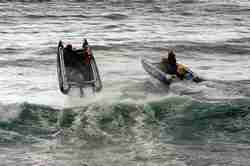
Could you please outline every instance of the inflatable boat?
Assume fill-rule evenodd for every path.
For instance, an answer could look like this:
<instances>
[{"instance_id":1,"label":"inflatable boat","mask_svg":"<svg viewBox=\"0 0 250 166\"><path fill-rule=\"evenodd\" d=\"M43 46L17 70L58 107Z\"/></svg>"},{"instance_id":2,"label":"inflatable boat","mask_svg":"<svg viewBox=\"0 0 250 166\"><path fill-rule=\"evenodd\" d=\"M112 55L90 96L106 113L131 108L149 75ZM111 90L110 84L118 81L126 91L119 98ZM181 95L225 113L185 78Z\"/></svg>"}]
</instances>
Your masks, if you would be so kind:
<instances>
[{"instance_id":1,"label":"inflatable boat","mask_svg":"<svg viewBox=\"0 0 250 166\"><path fill-rule=\"evenodd\" d=\"M83 96L85 88L90 87L90 90L91 88L93 92L99 92L102 88L102 83L97 65L94 57L91 50L90 46L88 45L88 41L85 39L83 43L82 48L78 48L78 49L71 47L73 46L69 44L65 46L64 46L62 41L59 41L57 51L57 70L58 80L60 91L64 94L68 94L72 88L72 87L77 88L79 88L81 96Z\"/></svg>"},{"instance_id":2,"label":"inflatable boat","mask_svg":"<svg viewBox=\"0 0 250 166\"><path fill-rule=\"evenodd\" d=\"M182 66L186 68L185 69L186 73L182 79L180 79L175 75L168 74L162 71L160 67L160 62L153 62L145 58L142 58L141 61L141 63L144 69L149 75L163 83L169 85L173 82L175 82L185 80L189 80L197 83L205 80L199 77L186 66L182 64L178 64L178 66Z\"/></svg>"}]
</instances>

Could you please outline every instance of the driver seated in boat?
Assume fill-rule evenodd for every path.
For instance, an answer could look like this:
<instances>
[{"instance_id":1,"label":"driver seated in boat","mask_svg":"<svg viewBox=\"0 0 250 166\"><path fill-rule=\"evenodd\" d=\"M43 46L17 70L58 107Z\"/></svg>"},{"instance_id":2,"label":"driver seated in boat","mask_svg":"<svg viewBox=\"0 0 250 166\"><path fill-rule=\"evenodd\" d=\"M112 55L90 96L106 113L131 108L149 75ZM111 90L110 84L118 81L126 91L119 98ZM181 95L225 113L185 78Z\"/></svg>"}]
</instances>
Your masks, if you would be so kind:
<instances>
[{"instance_id":1,"label":"driver seated in boat","mask_svg":"<svg viewBox=\"0 0 250 166\"><path fill-rule=\"evenodd\" d=\"M182 80L184 77L187 71L185 66L180 64L177 64L176 57L175 53L171 50L172 51L169 51L167 59L166 57L163 57L161 62L160 65L161 70L166 73L172 75L173 78L177 77L176 76Z\"/></svg>"},{"instance_id":2,"label":"driver seated in boat","mask_svg":"<svg viewBox=\"0 0 250 166\"><path fill-rule=\"evenodd\" d=\"M64 63L66 67L70 67L75 66L75 65L74 61L75 63L73 56L74 58L74 52L71 44L69 44L64 48L63 53L64 51L63 55L64 59Z\"/></svg>"}]
</instances>

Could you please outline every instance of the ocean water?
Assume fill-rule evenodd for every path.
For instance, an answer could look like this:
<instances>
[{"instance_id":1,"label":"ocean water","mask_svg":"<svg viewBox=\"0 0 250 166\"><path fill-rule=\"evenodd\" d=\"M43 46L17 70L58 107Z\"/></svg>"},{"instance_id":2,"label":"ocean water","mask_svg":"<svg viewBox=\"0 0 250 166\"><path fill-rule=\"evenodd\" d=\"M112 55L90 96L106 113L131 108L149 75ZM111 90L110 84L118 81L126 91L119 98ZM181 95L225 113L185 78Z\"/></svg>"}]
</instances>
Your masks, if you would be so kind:
<instances>
[{"instance_id":1,"label":"ocean water","mask_svg":"<svg viewBox=\"0 0 250 166\"><path fill-rule=\"evenodd\" d=\"M208 0L25 0L0 0L0 147L0 165L17 166L110 166L114 165L151 166L250 166L250 161L250 19L250 2L246 0L224 0L220 1ZM65 44L70 43L75 47L80 47L84 38L88 39L97 62L103 82L103 89L100 93L82 98L62 95L59 90L56 69L56 53L58 41L62 39ZM174 49L177 56L177 61L187 64L192 70L208 80L199 84L187 82L174 83L167 87L153 79L144 71L140 63L140 57L146 57L153 60L158 60L167 55L168 49Z\"/></svg>"}]
</instances>

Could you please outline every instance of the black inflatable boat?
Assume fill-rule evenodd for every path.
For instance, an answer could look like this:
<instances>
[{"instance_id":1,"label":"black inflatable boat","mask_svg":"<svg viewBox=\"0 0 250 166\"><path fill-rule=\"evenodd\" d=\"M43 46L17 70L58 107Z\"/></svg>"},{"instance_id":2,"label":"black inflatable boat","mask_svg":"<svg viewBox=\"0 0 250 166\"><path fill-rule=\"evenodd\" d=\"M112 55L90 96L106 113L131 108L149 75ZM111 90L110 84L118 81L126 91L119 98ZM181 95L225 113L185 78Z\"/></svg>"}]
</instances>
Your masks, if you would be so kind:
<instances>
[{"instance_id":1,"label":"black inflatable boat","mask_svg":"<svg viewBox=\"0 0 250 166\"><path fill-rule=\"evenodd\" d=\"M85 39L83 43L82 48L77 49L72 47L73 46L69 44L65 46L64 46L62 41L59 41L57 51L57 68L58 80L60 91L64 94L68 94L73 87L75 88L79 88L81 96L83 96L86 94L84 92L86 87L91 87L92 91L95 92L99 92L102 88L102 83L96 62L91 49L86 39Z\"/></svg>"}]
</instances>

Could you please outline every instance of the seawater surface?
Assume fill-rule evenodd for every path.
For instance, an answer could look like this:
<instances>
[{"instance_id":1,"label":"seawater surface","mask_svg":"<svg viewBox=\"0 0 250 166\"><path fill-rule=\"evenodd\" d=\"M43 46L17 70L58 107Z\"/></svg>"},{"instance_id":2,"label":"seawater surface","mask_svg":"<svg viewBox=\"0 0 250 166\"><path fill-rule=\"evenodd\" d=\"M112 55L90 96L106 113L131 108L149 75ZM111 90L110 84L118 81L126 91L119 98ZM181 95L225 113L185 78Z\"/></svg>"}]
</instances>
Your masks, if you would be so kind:
<instances>
[{"instance_id":1,"label":"seawater surface","mask_svg":"<svg viewBox=\"0 0 250 166\"><path fill-rule=\"evenodd\" d=\"M15 1L1 0L0 5L0 111L0 165L19 166L33 165L70 166L108 166L115 165L182 166L249 166L250 162L250 129L250 74L250 56L250 2L246 0L225 0L221 1L203 0L108 0L19 0ZM65 44L70 43L75 47L80 47L84 38L87 38L95 56L103 82L104 89L98 94L81 98L63 95L59 92L56 69L56 52L58 41L62 39ZM167 55L168 49L174 49L177 55L177 60L188 65L192 70L207 80L199 84L187 82L174 83L167 87L153 79L144 71L140 63L140 58L145 57L154 60L158 60Z\"/></svg>"}]
</instances>

